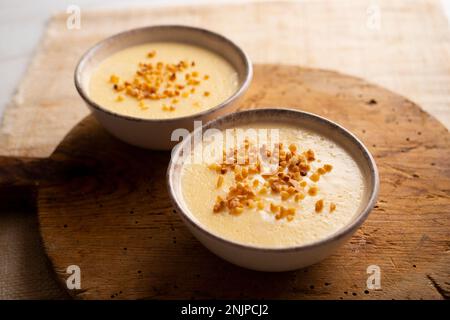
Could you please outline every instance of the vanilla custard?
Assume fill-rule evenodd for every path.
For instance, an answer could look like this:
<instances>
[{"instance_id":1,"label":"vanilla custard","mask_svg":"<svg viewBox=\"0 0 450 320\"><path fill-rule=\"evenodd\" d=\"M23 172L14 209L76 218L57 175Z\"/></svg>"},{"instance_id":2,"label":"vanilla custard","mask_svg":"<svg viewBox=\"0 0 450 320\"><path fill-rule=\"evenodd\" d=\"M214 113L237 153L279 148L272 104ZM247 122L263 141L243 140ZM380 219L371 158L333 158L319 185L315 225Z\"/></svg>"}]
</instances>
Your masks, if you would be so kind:
<instances>
[{"instance_id":1,"label":"vanilla custard","mask_svg":"<svg viewBox=\"0 0 450 320\"><path fill-rule=\"evenodd\" d=\"M185 205L194 219L207 230L218 236L238 243L255 246L277 248L308 244L328 237L350 223L359 212L365 190L365 181L358 165L350 154L341 146L332 140L318 133L287 124L280 128L279 124L264 123L250 126L254 129L278 129L279 143L271 148L247 137L242 144L237 146L236 151L223 147L224 154L210 160L183 164L181 179L181 188ZM269 174L262 170L261 160L255 160L254 154L272 156L274 166ZM193 155L204 154L206 147L193 149ZM251 127L242 125L243 130ZM238 154L241 158L238 164Z\"/></svg>"},{"instance_id":2,"label":"vanilla custard","mask_svg":"<svg viewBox=\"0 0 450 320\"><path fill-rule=\"evenodd\" d=\"M238 76L236 71L229 62L219 55L201 47L181 43L159 42L130 47L115 53L108 57L94 70L89 82L89 95L92 100L102 107L116 113L128 116L147 119L160 119L182 117L201 112L214 107L229 98L238 89Z\"/></svg>"}]
</instances>

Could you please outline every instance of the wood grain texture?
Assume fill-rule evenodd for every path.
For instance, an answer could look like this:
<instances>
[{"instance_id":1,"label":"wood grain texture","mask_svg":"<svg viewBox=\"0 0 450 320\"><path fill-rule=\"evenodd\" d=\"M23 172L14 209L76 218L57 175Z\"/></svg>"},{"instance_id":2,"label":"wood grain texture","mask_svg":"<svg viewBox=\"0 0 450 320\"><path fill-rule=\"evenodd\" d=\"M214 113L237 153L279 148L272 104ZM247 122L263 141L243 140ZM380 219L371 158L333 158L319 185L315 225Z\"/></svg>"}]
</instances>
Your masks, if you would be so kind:
<instances>
[{"instance_id":1,"label":"wood grain texture","mask_svg":"<svg viewBox=\"0 0 450 320\"><path fill-rule=\"evenodd\" d=\"M92 45L103 38L128 29L153 24L186 24L208 28L220 32L234 40L246 50L255 63L289 64L334 70L361 77L381 85L409 98L450 127L450 37L447 21L441 10L439 1L416 0L400 1L381 0L375 1L348 0L343 1L285 1L193 6L147 7L135 9L100 11L90 11L82 9L81 30L67 30L66 23L68 13L57 14L50 20L40 46L10 106L5 112L0 130L1 155L48 157L71 128L87 115L88 111L77 94L73 85L73 71L80 56Z\"/></svg>"},{"instance_id":2,"label":"wood grain texture","mask_svg":"<svg viewBox=\"0 0 450 320\"><path fill-rule=\"evenodd\" d=\"M87 117L72 130L48 160L58 169L42 176L37 198L41 233L46 251L61 281L65 281L67 265L78 264L82 271L82 290L71 294L79 299L204 298L371 299L377 298L394 299L408 298L445 299L450 298L450 136L447 129L409 100L359 79L332 72L288 66L256 65L254 81L240 109L275 106L286 106L312 112L330 118L354 132L368 147L373 154L380 169L381 190L378 204L367 220L347 244L326 260L314 266L294 272L280 273L265 273L249 271L224 262L209 252L191 235L173 210L166 191L165 173L170 153L141 150L121 143L105 132L92 117ZM380 266L382 290L366 291L367 267L373 264Z\"/></svg>"}]
</instances>

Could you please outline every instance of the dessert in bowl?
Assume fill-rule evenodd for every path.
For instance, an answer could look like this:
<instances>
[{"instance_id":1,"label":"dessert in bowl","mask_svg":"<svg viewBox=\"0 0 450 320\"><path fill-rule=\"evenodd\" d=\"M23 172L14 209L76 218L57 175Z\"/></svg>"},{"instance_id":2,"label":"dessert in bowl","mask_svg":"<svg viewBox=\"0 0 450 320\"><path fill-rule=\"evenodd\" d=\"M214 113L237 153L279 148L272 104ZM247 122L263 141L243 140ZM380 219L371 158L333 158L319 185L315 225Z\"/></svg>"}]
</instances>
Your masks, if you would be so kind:
<instances>
[{"instance_id":1,"label":"dessert in bowl","mask_svg":"<svg viewBox=\"0 0 450 320\"><path fill-rule=\"evenodd\" d=\"M81 59L75 71L75 84L78 91L98 121L112 134L124 141L137 146L154 149L169 149L178 141L172 141L171 134L175 129L184 128L192 131L194 120L208 121L236 109L238 100L248 87L252 77L252 66L247 56L237 45L220 35L203 29L184 26L154 26L129 31L107 38L90 49Z\"/></svg>"},{"instance_id":2,"label":"dessert in bowl","mask_svg":"<svg viewBox=\"0 0 450 320\"><path fill-rule=\"evenodd\" d=\"M379 186L377 169L373 158L361 142L349 132L336 124L323 118L307 113L286 109L258 109L229 115L209 123L202 128L202 143L193 143L200 130L196 130L175 148L168 171L168 184L173 203L191 231L209 249L230 262L252 269L267 271L281 271L297 269L318 262L330 254L350 236L366 218L376 201Z\"/></svg>"},{"instance_id":3,"label":"dessert in bowl","mask_svg":"<svg viewBox=\"0 0 450 320\"><path fill-rule=\"evenodd\" d=\"M231 64L221 56L213 52L194 45L172 42L154 42L127 48L113 54L100 63L93 73L89 85L89 94L93 101L113 112L129 116L146 119L164 119L182 117L208 110L229 98L238 89L238 77L237 73Z\"/></svg>"}]
</instances>

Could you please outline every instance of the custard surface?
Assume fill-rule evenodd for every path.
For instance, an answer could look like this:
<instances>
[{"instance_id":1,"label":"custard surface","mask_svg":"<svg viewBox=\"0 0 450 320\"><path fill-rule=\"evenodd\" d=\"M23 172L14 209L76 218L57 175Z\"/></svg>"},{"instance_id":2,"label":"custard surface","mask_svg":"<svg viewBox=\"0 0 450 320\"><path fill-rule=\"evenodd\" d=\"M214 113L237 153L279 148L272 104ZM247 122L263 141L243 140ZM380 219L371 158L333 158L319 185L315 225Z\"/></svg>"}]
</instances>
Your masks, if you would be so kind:
<instances>
[{"instance_id":1,"label":"custard surface","mask_svg":"<svg viewBox=\"0 0 450 320\"><path fill-rule=\"evenodd\" d=\"M313 149L316 160L309 162L310 170L300 181L305 181L304 193L305 197L297 202L293 196L285 200L281 199L280 193L269 191L266 195L261 195L255 190L258 199L262 199L265 204L263 209L245 207L240 214L232 214L226 209L219 212L213 210L219 196L225 199L230 187L236 184L234 172L231 170L223 175L223 182L217 187L218 173L211 169L211 162L185 164L182 168L181 179L181 188L184 202L193 218L206 229L220 237L239 243L263 247L286 247L311 243L330 236L351 222L360 209L365 190L365 181L362 173L357 163L347 151L338 144L326 137L312 131L301 129L289 124L282 127L278 124L263 123L251 128L274 128L279 129L279 140L286 146L293 144L298 146L298 154ZM287 208L295 208L295 213L291 220L285 219L277 219L275 213L271 212L269 203L281 205ZM313 173L326 164L332 165L332 171L322 175L316 183L310 179ZM253 174L246 179L251 186L253 180L260 180L259 189L265 180L260 174ZM323 208L320 213L316 211L316 203L323 199ZM317 195L311 196L307 191L312 187L318 187ZM202 151L196 148L194 154ZM242 126L243 130L250 126ZM334 203L334 209L329 208Z\"/></svg>"}]
</instances>

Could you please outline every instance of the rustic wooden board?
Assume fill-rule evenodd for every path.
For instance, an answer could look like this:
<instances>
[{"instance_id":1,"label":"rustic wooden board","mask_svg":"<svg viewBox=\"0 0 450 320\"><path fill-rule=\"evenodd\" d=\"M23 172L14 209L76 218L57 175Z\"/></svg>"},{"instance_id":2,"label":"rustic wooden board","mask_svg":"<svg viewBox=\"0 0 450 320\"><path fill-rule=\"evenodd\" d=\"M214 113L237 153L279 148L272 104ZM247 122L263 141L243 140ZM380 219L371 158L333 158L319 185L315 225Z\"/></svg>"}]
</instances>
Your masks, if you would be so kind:
<instances>
[{"instance_id":1,"label":"rustic wooden board","mask_svg":"<svg viewBox=\"0 0 450 320\"><path fill-rule=\"evenodd\" d=\"M45 248L61 282L65 282L67 265L80 265L82 276L82 290L71 294L80 299L189 298L287 298L291 299L408 298L442 299L450 296L450 134L440 123L405 98L356 78L332 72L288 66L256 65L255 79L240 109L273 106L287 106L316 113L336 121L353 131L371 150L379 166L381 178L381 191L378 204L362 228L335 255L312 267L294 272L269 274L245 270L223 261L207 251L186 229L170 204L166 191L165 172L170 153L141 150L124 144L111 137L91 117L87 117L72 130L48 160L2 159L2 184L26 185L40 180L37 201L41 232ZM380 291L366 291L366 268L373 264L380 266L382 274Z\"/></svg>"},{"instance_id":2,"label":"rustic wooden board","mask_svg":"<svg viewBox=\"0 0 450 320\"><path fill-rule=\"evenodd\" d=\"M87 115L88 111L74 89L72 80L74 67L81 54L90 46L106 36L131 28L150 24L177 23L206 27L224 34L239 43L256 63L285 63L336 70L367 79L408 97L449 127L450 121L450 35L447 22L438 0L378 1L345 0L341 1L283 1L193 6L171 6L131 8L116 10L89 11L82 7L82 26L80 30L67 30L66 25L67 13L62 12L51 18L36 54L9 107L5 112L0 127L0 155L47 158L59 144L68 131ZM26 236L18 226L20 219L13 228L2 218L0 223L15 240L8 243L3 268L9 271L8 277L0 277L0 297L29 296L30 290L44 298L55 294L42 287L43 280L31 275L40 274L40 278L44 277L39 268L35 268L39 261L27 255L28 260L22 257L25 244L19 239ZM59 161L44 162L45 166L34 158L24 162L13 159L1 159L0 181L9 181L9 185L26 185L17 189L5 188L0 189L0 200L11 202L11 197L22 202L22 194L29 191L30 178L41 178L43 173L52 172L55 177L70 175L72 171L57 166ZM426 269L416 273L421 266L417 264L410 277L406 275L387 278L390 283L390 294L396 290L400 292L397 296L405 295L403 283L414 284L416 277L424 287ZM431 293L434 278L436 286L448 291L448 271L442 276L442 269L431 273L424 296L439 297ZM448 192L448 184L441 184L439 194L430 193L429 203L440 207ZM392 146L386 141L378 152L397 154L409 145ZM371 28L368 24L378 7L380 27ZM430 230L423 239L423 246L429 246L435 241L434 232ZM358 275L344 275L345 280L356 277L360 287L366 272L358 269ZM400 263L393 257L395 264L402 271L410 271L410 264ZM356 251L366 238L359 238L348 246ZM443 215L433 221L448 225L448 215ZM309 292L306 280L295 286ZM408 175L397 172L398 179L410 181ZM11 277L11 272L23 269L28 270ZM413 226L420 224L414 212ZM403 284L397 289L392 289L399 281ZM449 252L441 251L443 260ZM417 130L422 126L422 121L418 121ZM15 168L10 172L6 163ZM418 241L415 236L406 241ZM367 260L374 260L372 253ZM409 187L413 195L417 191ZM397 239L397 246L403 242ZM449 170L444 165L441 170ZM418 295L414 289L413 297ZM445 207L444 213L450 211Z\"/></svg>"}]
</instances>

